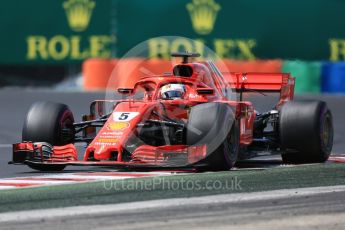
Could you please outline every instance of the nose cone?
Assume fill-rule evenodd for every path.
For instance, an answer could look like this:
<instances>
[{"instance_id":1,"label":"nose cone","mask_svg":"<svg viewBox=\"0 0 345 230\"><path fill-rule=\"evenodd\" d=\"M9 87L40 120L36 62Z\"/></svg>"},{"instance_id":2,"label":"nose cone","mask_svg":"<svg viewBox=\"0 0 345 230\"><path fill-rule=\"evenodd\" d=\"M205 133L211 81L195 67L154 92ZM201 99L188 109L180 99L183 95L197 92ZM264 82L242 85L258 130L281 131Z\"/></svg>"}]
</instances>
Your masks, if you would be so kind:
<instances>
[{"instance_id":1,"label":"nose cone","mask_svg":"<svg viewBox=\"0 0 345 230\"><path fill-rule=\"evenodd\" d=\"M115 155L117 155L116 160L120 161L122 158L122 151L123 147L128 139L134 132L137 126L137 124L141 119L141 114L145 114L147 106L145 102L122 102L116 106L112 114L108 119L104 126L100 130L95 138L89 146L93 153L96 160L113 160Z\"/></svg>"}]
</instances>

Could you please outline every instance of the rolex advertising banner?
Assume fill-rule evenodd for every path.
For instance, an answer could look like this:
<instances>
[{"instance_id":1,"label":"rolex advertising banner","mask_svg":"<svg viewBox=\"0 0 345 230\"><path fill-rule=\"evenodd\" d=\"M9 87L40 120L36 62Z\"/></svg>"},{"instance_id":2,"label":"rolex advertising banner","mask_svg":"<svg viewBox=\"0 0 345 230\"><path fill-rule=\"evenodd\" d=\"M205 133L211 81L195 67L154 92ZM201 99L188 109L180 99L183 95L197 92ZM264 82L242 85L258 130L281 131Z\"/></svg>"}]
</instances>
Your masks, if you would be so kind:
<instances>
[{"instance_id":1,"label":"rolex advertising banner","mask_svg":"<svg viewBox=\"0 0 345 230\"><path fill-rule=\"evenodd\" d=\"M87 58L92 57L98 57L109 58L113 56L115 40L115 31L112 19L112 0L101 0L97 1L91 0L13 0L1 2L0 13L0 27L1 31L0 42L0 64L45 64L78 63Z\"/></svg>"},{"instance_id":2,"label":"rolex advertising banner","mask_svg":"<svg viewBox=\"0 0 345 230\"><path fill-rule=\"evenodd\" d=\"M181 36L199 41L215 51L219 57L244 60L261 59L277 59L328 60L336 61L345 59L345 22L343 18L345 6L345 0L213 0L123 0L119 0L117 9L118 15L118 54L123 54L134 45L148 38L160 36ZM173 42L162 39L152 39L149 43L149 53L151 57L159 56L159 52L165 49L173 51L178 48L201 52L201 47L184 39L177 39Z\"/></svg>"},{"instance_id":3,"label":"rolex advertising banner","mask_svg":"<svg viewBox=\"0 0 345 230\"><path fill-rule=\"evenodd\" d=\"M212 49L219 57L243 60L266 59L277 59L327 60L336 61L345 60L345 21L342 16L345 8L345 0L315 0L311 1L283 0L125 0L12 0L2 2L0 9L0 64L61 64L78 63L90 57L98 57L105 58L120 57L141 42L147 41L147 56L165 58L164 54L178 50L184 50L203 53L204 45ZM166 39L160 36L175 36L175 39Z\"/></svg>"}]
</instances>

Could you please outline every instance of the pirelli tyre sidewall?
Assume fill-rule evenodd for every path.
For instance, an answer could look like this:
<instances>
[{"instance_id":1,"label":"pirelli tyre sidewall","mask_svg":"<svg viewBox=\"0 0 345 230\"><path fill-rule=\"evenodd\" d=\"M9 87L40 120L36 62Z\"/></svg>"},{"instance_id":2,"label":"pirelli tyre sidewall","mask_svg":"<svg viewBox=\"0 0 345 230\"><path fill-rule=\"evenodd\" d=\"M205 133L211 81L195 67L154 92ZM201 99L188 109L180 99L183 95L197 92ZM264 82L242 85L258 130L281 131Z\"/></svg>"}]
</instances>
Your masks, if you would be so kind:
<instances>
[{"instance_id":1,"label":"pirelli tyre sidewall","mask_svg":"<svg viewBox=\"0 0 345 230\"><path fill-rule=\"evenodd\" d=\"M71 111L67 105L53 102L37 102L32 105L29 110L25 119L22 132L22 141L42 142L46 142L54 146L54 145L59 146L71 143L73 142L73 129L72 125L74 121L73 115ZM68 137L64 136L63 131L66 128L71 129L71 135Z\"/></svg>"},{"instance_id":2,"label":"pirelli tyre sidewall","mask_svg":"<svg viewBox=\"0 0 345 230\"><path fill-rule=\"evenodd\" d=\"M207 157L201 162L208 165L207 169L212 170L227 170L234 166L237 159L239 147L239 126L235 118L234 110L228 104L222 103L204 103L192 107L187 126L187 145L196 146L206 144L207 148Z\"/></svg>"},{"instance_id":3,"label":"pirelli tyre sidewall","mask_svg":"<svg viewBox=\"0 0 345 230\"><path fill-rule=\"evenodd\" d=\"M68 106L63 104L52 102L37 102L31 106L29 110L25 119L23 128L22 133L22 141L40 142L44 142L53 146L59 146L71 143L74 137L73 132L74 134L72 125L74 121L74 118L72 113ZM56 165L38 164L34 164L29 164L27 165L33 169L43 171L60 171L64 169L66 165ZM63 134L63 129L71 129L68 136Z\"/></svg>"},{"instance_id":4,"label":"pirelli tyre sidewall","mask_svg":"<svg viewBox=\"0 0 345 230\"><path fill-rule=\"evenodd\" d=\"M333 144L333 130L332 115L325 102L321 101L293 101L285 104L282 108L280 112L279 130L281 146L283 153L282 158L285 163L314 163L323 162L327 160L331 152Z\"/></svg>"}]
</instances>

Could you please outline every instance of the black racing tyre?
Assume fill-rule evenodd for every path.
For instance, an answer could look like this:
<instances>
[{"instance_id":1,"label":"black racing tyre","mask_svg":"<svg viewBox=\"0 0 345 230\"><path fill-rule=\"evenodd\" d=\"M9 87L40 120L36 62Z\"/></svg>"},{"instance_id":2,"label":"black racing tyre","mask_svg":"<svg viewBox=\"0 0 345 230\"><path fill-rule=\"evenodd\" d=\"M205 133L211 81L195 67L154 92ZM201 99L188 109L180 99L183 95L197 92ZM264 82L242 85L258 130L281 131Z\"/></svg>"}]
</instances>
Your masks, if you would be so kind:
<instances>
[{"instance_id":1,"label":"black racing tyre","mask_svg":"<svg viewBox=\"0 0 345 230\"><path fill-rule=\"evenodd\" d=\"M198 163L206 166L198 169L204 170L217 171L232 169L238 157L240 136L238 123L235 118L233 110L229 105L222 103L206 103L194 106L191 110L187 126L187 145L197 145L206 144L207 148L207 155L205 159Z\"/></svg>"},{"instance_id":2,"label":"black racing tyre","mask_svg":"<svg viewBox=\"0 0 345 230\"><path fill-rule=\"evenodd\" d=\"M68 106L63 104L52 102L37 102L31 106L24 122L22 133L22 141L41 142L46 142L54 146L59 146L68 144L73 142L74 136L74 131L73 126L74 118L72 113ZM66 167L62 165L30 165L28 166L34 169L44 171L58 171L62 170Z\"/></svg>"},{"instance_id":3,"label":"black racing tyre","mask_svg":"<svg viewBox=\"0 0 345 230\"><path fill-rule=\"evenodd\" d=\"M321 101L294 101L292 102L287 102L282 108L280 112L280 119L279 124L281 147L283 152L282 157L284 163L292 164L315 163L319 163L324 162L328 159L332 149L333 143L333 130L332 115L325 102Z\"/></svg>"},{"instance_id":4,"label":"black racing tyre","mask_svg":"<svg viewBox=\"0 0 345 230\"><path fill-rule=\"evenodd\" d=\"M28 166L33 169L35 170L49 172L54 172L61 171L67 166L63 165L43 165L29 164Z\"/></svg>"}]
</instances>

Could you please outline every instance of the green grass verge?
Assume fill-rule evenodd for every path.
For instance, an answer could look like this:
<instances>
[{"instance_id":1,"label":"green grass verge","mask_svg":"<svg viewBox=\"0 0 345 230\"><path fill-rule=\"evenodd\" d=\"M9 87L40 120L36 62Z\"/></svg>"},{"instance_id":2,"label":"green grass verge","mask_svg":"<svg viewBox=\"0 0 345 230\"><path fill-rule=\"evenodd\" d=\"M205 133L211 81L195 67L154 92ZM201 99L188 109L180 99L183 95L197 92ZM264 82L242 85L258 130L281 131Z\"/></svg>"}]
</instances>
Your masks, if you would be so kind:
<instances>
[{"instance_id":1,"label":"green grass verge","mask_svg":"<svg viewBox=\"0 0 345 230\"><path fill-rule=\"evenodd\" d=\"M304 166L251 171L236 171L180 175L150 178L145 178L127 179L120 181L115 181L85 183L77 184L52 186L0 191L0 212L4 212L20 210L51 208L84 205L105 204L168 198L189 197L216 194L248 192L293 188L322 186L345 185L345 164L321 164L319 165L310 165Z\"/></svg>"}]
</instances>

